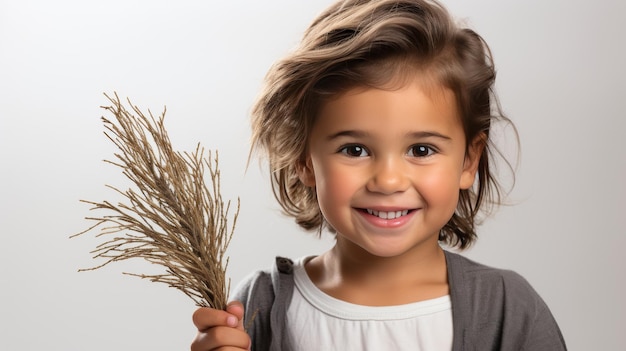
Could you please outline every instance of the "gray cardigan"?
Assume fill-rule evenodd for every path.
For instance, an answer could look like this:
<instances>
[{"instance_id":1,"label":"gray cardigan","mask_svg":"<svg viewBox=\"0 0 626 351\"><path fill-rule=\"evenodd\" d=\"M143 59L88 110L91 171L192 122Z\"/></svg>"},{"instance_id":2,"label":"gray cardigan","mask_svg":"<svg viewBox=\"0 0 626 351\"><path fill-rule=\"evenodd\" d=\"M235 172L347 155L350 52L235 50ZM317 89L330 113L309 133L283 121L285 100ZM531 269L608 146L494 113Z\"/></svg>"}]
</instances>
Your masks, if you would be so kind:
<instances>
[{"instance_id":1,"label":"gray cardigan","mask_svg":"<svg viewBox=\"0 0 626 351\"><path fill-rule=\"evenodd\" d=\"M453 351L521 350L534 351L551 351L566 350L565 342L558 326L547 306L526 280L516 273L511 271L496 269L477 263L457 254L445 251L453 317ZM250 276L240 284L233 298L243 303L245 307L245 323L252 340L252 350L291 351L290 341L285 330L287 308L290 304L294 286L292 260L278 257L272 271L258 271Z\"/></svg>"}]
</instances>

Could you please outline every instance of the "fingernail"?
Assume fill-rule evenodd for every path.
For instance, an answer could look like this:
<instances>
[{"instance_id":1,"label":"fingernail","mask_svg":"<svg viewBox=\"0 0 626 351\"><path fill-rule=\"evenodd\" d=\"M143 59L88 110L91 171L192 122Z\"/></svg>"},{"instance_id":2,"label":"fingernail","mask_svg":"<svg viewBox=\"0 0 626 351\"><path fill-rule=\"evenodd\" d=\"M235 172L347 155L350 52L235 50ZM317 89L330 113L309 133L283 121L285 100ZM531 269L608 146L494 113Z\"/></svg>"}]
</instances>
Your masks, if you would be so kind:
<instances>
[{"instance_id":1,"label":"fingernail","mask_svg":"<svg viewBox=\"0 0 626 351\"><path fill-rule=\"evenodd\" d=\"M234 327L237 326L238 322L237 318L233 316L229 316L226 321L228 326Z\"/></svg>"}]
</instances>

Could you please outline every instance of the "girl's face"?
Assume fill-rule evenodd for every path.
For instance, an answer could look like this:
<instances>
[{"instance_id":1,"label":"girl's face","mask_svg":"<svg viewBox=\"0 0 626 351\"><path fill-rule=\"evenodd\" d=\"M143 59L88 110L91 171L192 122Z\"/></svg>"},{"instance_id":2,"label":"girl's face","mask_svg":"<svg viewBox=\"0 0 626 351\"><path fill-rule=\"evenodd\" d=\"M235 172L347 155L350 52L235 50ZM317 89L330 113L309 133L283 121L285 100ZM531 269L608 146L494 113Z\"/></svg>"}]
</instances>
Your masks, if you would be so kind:
<instances>
[{"instance_id":1,"label":"girl's face","mask_svg":"<svg viewBox=\"0 0 626 351\"><path fill-rule=\"evenodd\" d=\"M398 90L353 89L323 105L309 137L307 161L299 176L305 185L315 187L320 208L326 220L337 231L337 247L381 257L394 257L422 248L437 248L439 230L448 222L456 208L460 189L467 189L473 184L477 166L479 151L480 147L471 147L467 154L464 132L457 110L454 94L448 89L432 89L427 92L415 81Z\"/></svg>"}]
</instances>

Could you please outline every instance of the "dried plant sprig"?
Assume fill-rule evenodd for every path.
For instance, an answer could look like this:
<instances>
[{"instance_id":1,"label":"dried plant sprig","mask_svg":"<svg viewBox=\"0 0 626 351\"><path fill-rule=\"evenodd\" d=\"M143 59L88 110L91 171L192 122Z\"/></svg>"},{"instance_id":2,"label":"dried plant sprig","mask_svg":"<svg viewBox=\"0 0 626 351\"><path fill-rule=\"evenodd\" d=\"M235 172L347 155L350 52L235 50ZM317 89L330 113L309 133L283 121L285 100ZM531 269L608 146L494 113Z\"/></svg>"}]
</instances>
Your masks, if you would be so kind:
<instances>
[{"instance_id":1,"label":"dried plant sprig","mask_svg":"<svg viewBox=\"0 0 626 351\"><path fill-rule=\"evenodd\" d=\"M127 99L130 111L123 106L116 93L113 98L105 94L112 106L101 106L115 116L115 121L102 117L106 129L105 134L120 150L115 155L117 161L104 161L119 167L134 186L125 191L110 185L106 185L123 196L124 200L116 205L108 201L97 202L80 200L93 206L92 210L105 211L109 214L86 218L97 223L86 230L73 236L79 236L100 226L101 230L97 236L109 238L93 250L94 258L105 258L105 262L98 266L81 270L95 270L113 262L136 258L141 258L165 268L164 274L148 274L124 273L163 283L180 290L192 299L198 306L225 309L230 288L230 280L225 277L228 261L225 252L231 240L239 211L239 199L229 227L230 200L225 205L220 192L220 175L217 151L213 156L209 150L206 156L200 143L192 153L174 151L164 125L165 109L158 120L148 111L149 117L145 115ZM210 184L205 183L205 170L209 173Z\"/></svg>"}]
</instances>

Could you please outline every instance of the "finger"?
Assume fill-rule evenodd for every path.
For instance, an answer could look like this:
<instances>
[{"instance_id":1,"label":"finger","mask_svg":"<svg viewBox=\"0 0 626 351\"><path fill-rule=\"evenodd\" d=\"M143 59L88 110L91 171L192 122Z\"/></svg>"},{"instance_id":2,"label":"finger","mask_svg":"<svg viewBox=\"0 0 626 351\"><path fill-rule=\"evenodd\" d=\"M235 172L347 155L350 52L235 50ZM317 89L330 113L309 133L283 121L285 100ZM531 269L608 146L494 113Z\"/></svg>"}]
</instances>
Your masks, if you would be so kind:
<instances>
[{"instance_id":1,"label":"finger","mask_svg":"<svg viewBox=\"0 0 626 351\"><path fill-rule=\"evenodd\" d=\"M250 345L250 338L245 332L236 328L222 326L210 328L204 332L198 332L198 333L191 346L191 351L219 350L223 349L244 350L248 350Z\"/></svg>"},{"instance_id":2,"label":"finger","mask_svg":"<svg viewBox=\"0 0 626 351\"><path fill-rule=\"evenodd\" d=\"M203 331L209 328L218 326L222 326L237 327L239 323L238 317L232 314L225 311L205 307L201 307L196 310L193 315L192 318L194 324L199 331Z\"/></svg>"},{"instance_id":3,"label":"finger","mask_svg":"<svg viewBox=\"0 0 626 351\"><path fill-rule=\"evenodd\" d=\"M238 321L237 326L240 330L244 330L244 307L242 303L238 301L233 301L228 304L226 308L226 311L237 317Z\"/></svg>"}]
</instances>

